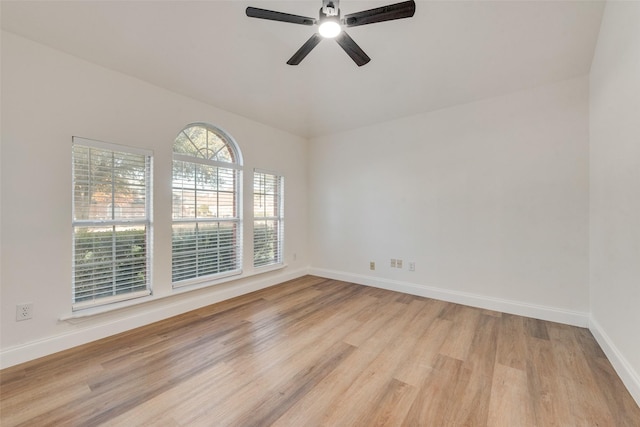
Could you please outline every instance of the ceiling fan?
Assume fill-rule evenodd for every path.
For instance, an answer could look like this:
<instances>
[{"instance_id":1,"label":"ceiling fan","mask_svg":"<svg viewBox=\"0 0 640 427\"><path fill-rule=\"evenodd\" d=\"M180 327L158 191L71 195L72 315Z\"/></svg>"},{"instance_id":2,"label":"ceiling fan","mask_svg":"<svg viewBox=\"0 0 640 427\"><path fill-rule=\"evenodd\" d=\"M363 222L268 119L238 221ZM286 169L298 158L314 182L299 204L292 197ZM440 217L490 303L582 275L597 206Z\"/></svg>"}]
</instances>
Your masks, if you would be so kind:
<instances>
[{"instance_id":1,"label":"ceiling fan","mask_svg":"<svg viewBox=\"0 0 640 427\"><path fill-rule=\"evenodd\" d=\"M286 63L290 65L297 65L308 55L310 51L318 45L323 38L334 38L341 47L353 60L359 67L371 61L369 57L341 27L351 27L411 17L415 14L415 2L411 0L346 15L341 20L340 15L339 0L323 0L323 5L319 12L318 19L269 10L251 7L246 8L246 15L250 17L304 25L319 25L318 33L313 34L292 57Z\"/></svg>"}]
</instances>

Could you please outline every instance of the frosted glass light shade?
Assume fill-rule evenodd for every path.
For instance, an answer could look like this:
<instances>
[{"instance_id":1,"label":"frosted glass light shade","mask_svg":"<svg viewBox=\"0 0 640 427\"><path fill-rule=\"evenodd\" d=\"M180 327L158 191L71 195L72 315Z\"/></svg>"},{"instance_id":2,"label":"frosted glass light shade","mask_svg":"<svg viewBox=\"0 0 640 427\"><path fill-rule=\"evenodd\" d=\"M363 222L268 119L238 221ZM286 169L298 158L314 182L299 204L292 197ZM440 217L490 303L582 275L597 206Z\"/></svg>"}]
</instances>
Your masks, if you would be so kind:
<instances>
[{"instance_id":1,"label":"frosted glass light shade","mask_svg":"<svg viewBox=\"0 0 640 427\"><path fill-rule=\"evenodd\" d=\"M330 20L324 21L319 27L319 31L320 35L326 38L333 38L337 36L341 32L341 28L338 22Z\"/></svg>"}]
</instances>

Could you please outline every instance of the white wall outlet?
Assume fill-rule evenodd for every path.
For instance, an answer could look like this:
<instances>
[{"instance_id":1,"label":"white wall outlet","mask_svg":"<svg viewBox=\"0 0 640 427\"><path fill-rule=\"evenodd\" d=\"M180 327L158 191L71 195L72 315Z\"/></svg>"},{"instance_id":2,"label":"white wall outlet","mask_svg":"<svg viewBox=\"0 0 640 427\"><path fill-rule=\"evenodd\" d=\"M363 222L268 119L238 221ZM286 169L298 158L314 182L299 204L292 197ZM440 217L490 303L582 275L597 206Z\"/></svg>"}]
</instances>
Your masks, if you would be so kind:
<instances>
[{"instance_id":1,"label":"white wall outlet","mask_svg":"<svg viewBox=\"0 0 640 427\"><path fill-rule=\"evenodd\" d=\"M370 261L370 270L375 270L375 263L374 261Z\"/></svg>"},{"instance_id":2,"label":"white wall outlet","mask_svg":"<svg viewBox=\"0 0 640 427\"><path fill-rule=\"evenodd\" d=\"M403 267L403 260L399 259L396 262L396 267L400 269L404 268Z\"/></svg>"},{"instance_id":3,"label":"white wall outlet","mask_svg":"<svg viewBox=\"0 0 640 427\"><path fill-rule=\"evenodd\" d=\"M28 303L24 304L18 304L16 307L16 321L19 321L31 319L33 315L33 303Z\"/></svg>"},{"instance_id":4,"label":"white wall outlet","mask_svg":"<svg viewBox=\"0 0 640 427\"><path fill-rule=\"evenodd\" d=\"M415 262L409 262L409 271L415 271Z\"/></svg>"},{"instance_id":5,"label":"white wall outlet","mask_svg":"<svg viewBox=\"0 0 640 427\"><path fill-rule=\"evenodd\" d=\"M396 268L397 260L395 259L391 259L390 264L391 268Z\"/></svg>"}]
</instances>

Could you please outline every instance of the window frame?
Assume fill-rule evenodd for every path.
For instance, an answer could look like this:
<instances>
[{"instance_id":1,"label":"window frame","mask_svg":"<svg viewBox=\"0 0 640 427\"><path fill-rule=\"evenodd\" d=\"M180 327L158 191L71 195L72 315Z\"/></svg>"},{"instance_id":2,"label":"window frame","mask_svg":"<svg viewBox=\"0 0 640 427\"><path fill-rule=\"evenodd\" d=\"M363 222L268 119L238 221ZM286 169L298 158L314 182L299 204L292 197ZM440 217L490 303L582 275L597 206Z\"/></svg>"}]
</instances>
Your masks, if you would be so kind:
<instances>
[{"instance_id":1,"label":"window frame","mask_svg":"<svg viewBox=\"0 0 640 427\"><path fill-rule=\"evenodd\" d=\"M243 183L242 176L243 168L240 148L233 138L226 132L218 127L207 123L198 122L187 125L175 136L172 152L172 179L171 186L173 195L177 190L194 191L194 217L182 217L176 218L175 214L176 210L175 197L172 195L172 212L171 233L172 255L171 282L174 289L210 282L213 284L229 277L240 275L243 271L243 217L242 204ZM209 274L197 274L199 260L196 258L196 274L192 277L176 279L175 236L176 225L182 225L194 224L197 237L200 224L225 224L223 223L234 224L233 245L222 247L226 249L231 248L234 252L234 268ZM175 174L176 162L189 163L195 167L202 166L215 168L218 173L220 169L229 170L233 174L234 202L233 209L236 214L231 217L206 217L198 216L197 196L198 190L198 181L194 180L193 187L175 187ZM233 161L229 162L202 158L194 155L175 152L176 140L187 130L194 127L204 128L207 132L211 132L224 142L227 149L231 152ZM220 205L218 196L217 213ZM220 190L215 192L219 197ZM195 253L199 256L200 252Z\"/></svg>"},{"instance_id":2,"label":"window frame","mask_svg":"<svg viewBox=\"0 0 640 427\"><path fill-rule=\"evenodd\" d=\"M72 228L72 312L102 306L152 295L153 233L153 151L144 149L73 136L72 141ZM117 219L113 217L115 205L112 206L112 219L76 219L76 147L81 147L111 152L112 154L121 153L128 155L143 156L145 168L144 175L145 179L144 188L144 217L140 219ZM144 226L145 246L145 264L144 271L145 275L144 290L128 292L95 298L84 301L77 301L77 279L76 275L78 268L76 256L77 250L76 234L79 228L100 228L113 227L113 255L112 267L114 271L113 279L115 280L118 259L115 253L117 232L116 227ZM115 199L115 188L112 188L112 199Z\"/></svg>"},{"instance_id":3,"label":"window frame","mask_svg":"<svg viewBox=\"0 0 640 427\"><path fill-rule=\"evenodd\" d=\"M254 241L253 254L253 266L255 269L270 268L284 265L284 200L285 178L283 175L276 172L255 168L253 172L253 237ZM276 246L274 257L270 261L256 264L257 247L256 246L256 223L266 221L274 221L276 224L276 236L274 242ZM275 182L276 191L272 192L276 199L275 206L277 214L273 216L256 216L256 195L265 196L272 193L260 193L256 192L256 177L259 175L271 176Z\"/></svg>"}]
</instances>

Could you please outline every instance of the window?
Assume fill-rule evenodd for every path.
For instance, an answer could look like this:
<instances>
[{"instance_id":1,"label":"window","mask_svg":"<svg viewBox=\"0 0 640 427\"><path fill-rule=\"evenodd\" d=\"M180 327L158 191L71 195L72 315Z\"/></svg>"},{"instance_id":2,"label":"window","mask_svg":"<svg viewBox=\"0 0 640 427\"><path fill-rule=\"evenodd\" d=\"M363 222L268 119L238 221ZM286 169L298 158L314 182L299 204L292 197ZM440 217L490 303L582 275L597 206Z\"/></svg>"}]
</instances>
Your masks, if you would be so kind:
<instances>
[{"instance_id":1,"label":"window","mask_svg":"<svg viewBox=\"0 0 640 427\"><path fill-rule=\"evenodd\" d=\"M151 185L152 156L150 152L74 137L72 146L73 182L72 206L73 242L73 310L147 295L151 294L150 279Z\"/></svg>"},{"instance_id":2,"label":"window","mask_svg":"<svg viewBox=\"0 0 640 427\"><path fill-rule=\"evenodd\" d=\"M254 267L258 267L282 263L283 245L283 177L266 172L254 171L254 250Z\"/></svg>"},{"instance_id":3,"label":"window","mask_svg":"<svg viewBox=\"0 0 640 427\"><path fill-rule=\"evenodd\" d=\"M241 273L242 247L240 202L241 198L241 157L239 149L230 137L221 130L206 124L193 124L181 131L175 140L173 147L173 179L172 280L175 287L192 283L195 279L206 280L219 278Z\"/></svg>"}]
</instances>

